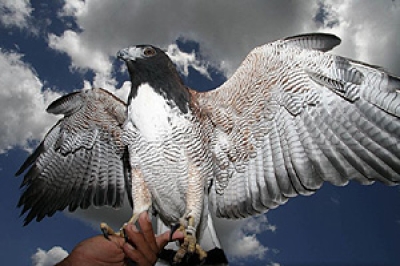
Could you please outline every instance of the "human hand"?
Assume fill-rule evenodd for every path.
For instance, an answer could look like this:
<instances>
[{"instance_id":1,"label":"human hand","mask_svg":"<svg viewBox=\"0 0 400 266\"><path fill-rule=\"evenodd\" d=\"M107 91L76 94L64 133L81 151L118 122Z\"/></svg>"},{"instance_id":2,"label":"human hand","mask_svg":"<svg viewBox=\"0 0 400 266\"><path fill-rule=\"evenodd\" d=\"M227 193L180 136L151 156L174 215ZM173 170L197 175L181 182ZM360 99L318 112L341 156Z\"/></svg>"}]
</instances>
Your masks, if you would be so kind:
<instances>
[{"instance_id":1,"label":"human hand","mask_svg":"<svg viewBox=\"0 0 400 266\"><path fill-rule=\"evenodd\" d=\"M139 231L135 225L130 224L124 229L130 243L126 243L124 238L112 235L109 236L110 240L108 240L101 235L90 238L79 243L73 250L70 255L56 266L82 265L95 266L118 266L127 265L127 260L130 259L136 262L136 265L143 266L154 265L157 260L157 255L165 246L169 242L170 230L156 237L153 232L152 225L147 212L143 212L139 217L139 225L141 230ZM173 234L172 240L183 239L183 233L178 231Z\"/></svg>"},{"instance_id":2,"label":"human hand","mask_svg":"<svg viewBox=\"0 0 400 266\"><path fill-rule=\"evenodd\" d=\"M128 238L128 243L123 244L123 249L126 255L131 259L136 262L136 265L145 266L149 266L155 264L158 258L157 256L160 251L167 245L170 240L170 231L165 232L159 236L155 237L150 219L146 211L140 214L138 222L141 230L139 231L134 224L130 224L125 228L125 232ZM179 231L175 231L172 237L172 241L177 240L183 240L184 234Z\"/></svg>"},{"instance_id":3,"label":"human hand","mask_svg":"<svg viewBox=\"0 0 400 266\"><path fill-rule=\"evenodd\" d=\"M124 238L112 235L110 236L108 241L103 235L99 235L94 237L87 239L79 243L66 258L57 265L58 266L86 265L91 266L121 266L126 265L126 257L124 252L122 248L125 242Z\"/></svg>"}]
</instances>

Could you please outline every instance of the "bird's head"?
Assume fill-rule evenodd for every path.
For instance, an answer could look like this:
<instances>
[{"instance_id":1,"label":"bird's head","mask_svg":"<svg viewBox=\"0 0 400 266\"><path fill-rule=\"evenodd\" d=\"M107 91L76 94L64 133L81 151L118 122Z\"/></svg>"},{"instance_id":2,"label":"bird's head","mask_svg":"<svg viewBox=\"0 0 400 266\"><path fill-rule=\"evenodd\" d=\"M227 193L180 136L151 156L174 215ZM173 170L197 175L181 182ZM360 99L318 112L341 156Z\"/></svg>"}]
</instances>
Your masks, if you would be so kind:
<instances>
[{"instance_id":1,"label":"bird's head","mask_svg":"<svg viewBox=\"0 0 400 266\"><path fill-rule=\"evenodd\" d=\"M153 88L161 94L172 100L179 106L185 105L189 101L190 95L179 74L174 64L165 52L160 48L150 45L137 45L122 49L117 53L117 57L125 62L127 66L132 84L132 87L128 102L129 103L132 97L135 97L138 87L143 84L147 83Z\"/></svg>"},{"instance_id":2,"label":"bird's head","mask_svg":"<svg viewBox=\"0 0 400 266\"><path fill-rule=\"evenodd\" d=\"M117 57L125 62L128 68L129 73L132 81L136 81L140 80L142 82L148 82L147 78L153 80L156 78L165 78L165 76L174 77L179 76L175 67L173 63L165 52L161 49L157 47L150 45L137 45L122 49L117 53Z\"/></svg>"}]
</instances>

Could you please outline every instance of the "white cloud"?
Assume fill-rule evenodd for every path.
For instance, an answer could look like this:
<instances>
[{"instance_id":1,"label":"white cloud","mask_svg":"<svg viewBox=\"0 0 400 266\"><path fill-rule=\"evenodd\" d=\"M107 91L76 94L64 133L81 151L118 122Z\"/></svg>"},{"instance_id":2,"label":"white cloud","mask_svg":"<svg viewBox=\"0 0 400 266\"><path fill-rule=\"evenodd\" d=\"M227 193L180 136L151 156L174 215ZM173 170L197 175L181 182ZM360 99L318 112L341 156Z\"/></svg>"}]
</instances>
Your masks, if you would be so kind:
<instances>
[{"instance_id":1,"label":"white cloud","mask_svg":"<svg viewBox=\"0 0 400 266\"><path fill-rule=\"evenodd\" d=\"M64 13L73 14L76 18L77 24L84 30L78 35L85 43L96 49L99 49L112 56L119 48L135 44L149 43L164 47L174 42L177 38L182 37L199 42L202 52L210 61L218 66L224 61L224 65L230 72L237 67L239 63L250 50L255 46L284 36L282 28L291 34L303 31L304 25L310 24L313 9L307 4L294 2L290 8L280 2L253 1L244 3L240 1L231 1L229 6L222 2L210 2L206 1L190 2L181 0L172 2L168 1L157 1L147 2L126 0L117 2L101 1L74 1L66 1ZM80 6L72 13L70 6ZM286 20L287 16L291 16L291 20ZM169 10L174 10L173 16Z\"/></svg>"},{"instance_id":2,"label":"white cloud","mask_svg":"<svg viewBox=\"0 0 400 266\"><path fill-rule=\"evenodd\" d=\"M250 50L259 45L284 37L305 32L320 31L337 33L344 41L337 51L347 56L385 66L395 73L400 73L400 65L398 61L400 50L400 43L397 38L400 25L400 5L391 1L358 1L328 0L303 2L283 1L248 1L232 0L228 6L224 2L196 1L187 1L183 0L171 1L156 0L151 2L123 0L119 1L67 0L61 14L74 17L82 31L78 33L67 31L60 38L67 43L73 40L79 44L80 56L83 60L78 59L76 52L64 45L55 48L65 51L73 58L73 66L98 68L97 60L105 62L104 58L114 55L120 48L136 44L150 43L162 47L166 47L180 38L197 41L200 45L200 50L203 58L207 59L212 66L222 69L229 77ZM316 23L315 18L322 6L328 12L324 23ZM88 55L98 54L98 59ZM187 72L187 68L183 65L183 73ZM173 16L169 10L174 10Z\"/></svg>"},{"instance_id":3,"label":"white cloud","mask_svg":"<svg viewBox=\"0 0 400 266\"><path fill-rule=\"evenodd\" d=\"M62 36L57 36L53 34L49 34L48 39L49 37L49 47L58 51L67 53L71 57L72 63L72 68L80 70L84 70L91 69L99 73L103 74L107 74L111 72L112 65L107 55L106 55L97 49L90 47L90 44L85 43L83 39L79 37L78 33L70 30L66 30Z\"/></svg>"},{"instance_id":4,"label":"white cloud","mask_svg":"<svg viewBox=\"0 0 400 266\"><path fill-rule=\"evenodd\" d=\"M189 67L191 67L207 78L211 79L210 75L208 72L208 64L205 62L200 61L196 59L196 56L194 51L191 53L186 53L180 50L178 46L175 44L169 44L167 50L167 54L176 65L178 69L181 73L187 77L189 74Z\"/></svg>"},{"instance_id":5,"label":"white cloud","mask_svg":"<svg viewBox=\"0 0 400 266\"><path fill-rule=\"evenodd\" d=\"M14 146L29 148L29 142L32 140L37 140L42 138L49 128L58 119L53 115L47 114L45 110L50 102L61 95L44 88L42 83L37 77L34 70L28 65L23 62L21 54L0 50L0 78L2 85L0 88L0 120L3 124L0 128L0 153L3 153Z\"/></svg>"},{"instance_id":6,"label":"white cloud","mask_svg":"<svg viewBox=\"0 0 400 266\"><path fill-rule=\"evenodd\" d=\"M24 28L28 26L27 22L30 16L33 9L30 4L29 0L0 0L0 21L5 27L15 26L19 28Z\"/></svg>"},{"instance_id":7,"label":"white cloud","mask_svg":"<svg viewBox=\"0 0 400 266\"><path fill-rule=\"evenodd\" d=\"M266 215L264 214L265 215L261 215L249 218L246 222L242 227L242 230L246 233L253 233L258 234L262 232L269 231L275 232L277 230L277 226L269 223Z\"/></svg>"},{"instance_id":8,"label":"white cloud","mask_svg":"<svg viewBox=\"0 0 400 266\"><path fill-rule=\"evenodd\" d=\"M269 266L281 266L281 264L280 263L272 262L266 265Z\"/></svg>"},{"instance_id":9,"label":"white cloud","mask_svg":"<svg viewBox=\"0 0 400 266\"><path fill-rule=\"evenodd\" d=\"M63 8L61 12L59 12L59 16L61 17L66 16L74 16L76 17L81 16L88 11L86 7L85 2L81 0L68 0L67 2L66 0Z\"/></svg>"},{"instance_id":10,"label":"white cloud","mask_svg":"<svg viewBox=\"0 0 400 266\"><path fill-rule=\"evenodd\" d=\"M231 220L215 218L214 222L216 230L220 239L222 247L229 256L230 258L234 260L246 258L253 258L260 259L264 258L269 248L261 243L257 238L256 234L260 234L266 231L275 231L277 226L270 225L265 215L259 215L261 216L238 220Z\"/></svg>"},{"instance_id":11,"label":"white cloud","mask_svg":"<svg viewBox=\"0 0 400 266\"><path fill-rule=\"evenodd\" d=\"M260 259L264 258L265 254L268 250L268 248L262 245L257 238L255 234L249 235L244 235L240 234L235 237L235 240L230 248L231 252L230 251L231 256L235 259L240 258L254 257Z\"/></svg>"},{"instance_id":12,"label":"white cloud","mask_svg":"<svg viewBox=\"0 0 400 266\"><path fill-rule=\"evenodd\" d=\"M108 55L99 50L97 50L84 43L84 40L75 32L67 29L62 36L57 36L53 34L49 34L48 39L48 43L49 47L56 50L67 54L71 59L71 70L82 71L92 70L95 73L92 81L84 80L84 89L89 89L94 87L106 89L122 99L122 100L126 101L130 88L130 83L124 84L121 89L116 89L117 82L114 76L113 78L113 65ZM73 5L73 9L79 7L78 1L75 1Z\"/></svg>"},{"instance_id":13,"label":"white cloud","mask_svg":"<svg viewBox=\"0 0 400 266\"><path fill-rule=\"evenodd\" d=\"M66 251L62 248L58 246L56 246L47 251L43 250L39 248L36 253L32 256L32 265L35 266L52 266L56 264L62 260L67 256L68 256L68 252Z\"/></svg>"},{"instance_id":14,"label":"white cloud","mask_svg":"<svg viewBox=\"0 0 400 266\"><path fill-rule=\"evenodd\" d=\"M381 66L400 76L400 63L398 59L400 56L400 43L399 39L400 17L400 6L398 2L392 1L367 1L353 0L349 1L339 0L325 0L324 2L327 8L334 11L339 24L326 31L337 34L342 40L342 44L335 49L335 53Z\"/></svg>"},{"instance_id":15,"label":"white cloud","mask_svg":"<svg viewBox=\"0 0 400 266\"><path fill-rule=\"evenodd\" d=\"M111 91L115 90L117 82L112 76L113 65L108 56L100 51L91 49L83 43L78 33L67 29L62 36L57 36L53 34L49 34L48 43L49 47L58 51L68 54L71 58L71 70L85 71L89 69L94 71L95 75L91 86L104 88ZM189 74L189 67L191 67L209 79L211 78L208 72L208 65L203 61L197 60L194 52L190 53L186 53L180 50L176 44L170 44L167 49L167 53L176 65L178 69L183 75L188 76Z\"/></svg>"}]
</instances>

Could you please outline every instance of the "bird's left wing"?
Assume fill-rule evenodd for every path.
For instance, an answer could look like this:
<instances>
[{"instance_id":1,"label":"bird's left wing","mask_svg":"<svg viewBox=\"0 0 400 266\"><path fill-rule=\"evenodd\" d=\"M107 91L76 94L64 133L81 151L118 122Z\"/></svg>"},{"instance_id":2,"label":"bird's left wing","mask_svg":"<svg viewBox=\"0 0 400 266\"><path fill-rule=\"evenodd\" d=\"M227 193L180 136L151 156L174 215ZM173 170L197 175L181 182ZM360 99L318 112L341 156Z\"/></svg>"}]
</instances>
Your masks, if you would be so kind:
<instances>
[{"instance_id":1,"label":"bird's left wing","mask_svg":"<svg viewBox=\"0 0 400 266\"><path fill-rule=\"evenodd\" d=\"M378 180L388 184L400 183L400 81L379 68L330 54L325 52L341 42L337 37L325 34L311 34L298 36L274 42L254 49L231 78L216 90L203 93L192 93L214 157L214 178L211 189L211 202L217 215L223 217L244 217L279 206L298 194L307 195L316 191L325 180L337 185L343 185L353 178L365 184Z\"/></svg>"},{"instance_id":2,"label":"bird's left wing","mask_svg":"<svg viewBox=\"0 0 400 266\"><path fill-rule=\"evenodd\" d=\"M54 114L63 114L64 116L47 134L44 139L38 147L20 168L16 175L22 174L26 169L30 168L25 175L21 187L25 187L18 206L23 206L22 213L29 212L25 219L25 225L35 218L38 222L46 216L52 216L56 211L65 209L67 206L71 212L79 207L85 209L91 205L98 206L107 205L117 207L122 205L126 189L130 190L128 167L126 150L122 140L123 131L122 126L126 118L126 105L112 94L102 89L93 89L72 93L62 97L55 101L48 107L47 111ZM127 193L130 198L131 193Z\"/></svg>"}]
</instances>

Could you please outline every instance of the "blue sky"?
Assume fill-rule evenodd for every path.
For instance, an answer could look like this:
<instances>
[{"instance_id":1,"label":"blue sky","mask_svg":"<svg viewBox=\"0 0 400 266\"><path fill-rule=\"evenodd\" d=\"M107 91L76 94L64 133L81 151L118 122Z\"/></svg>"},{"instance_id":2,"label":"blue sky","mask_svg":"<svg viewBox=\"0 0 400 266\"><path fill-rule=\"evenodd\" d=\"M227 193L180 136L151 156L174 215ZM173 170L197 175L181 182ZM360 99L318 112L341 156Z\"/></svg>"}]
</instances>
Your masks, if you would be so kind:
<instances>
[{"instance_id":1,"label":"blue sky","mask_svg":"<svg viewBox=\"0 0 400 266\"><path fill-rule=\"evenodd\" d=\"M38 223L34 222L25 228L16 207L20 194L19 185L22 178L15 178L14 173L56 119L43 111L50 102L63 94L84 88L103 87L124 98L129 88L128 78L125 68L114 56L119 49L134 44L149 43L168 49L189 87L204 90L216 87L229 77L252 48L276 39L306 32L318 31L335 33L342 38L342 44L332 52L380 66L400 76L400 3L396 1L342 1L336 0L297 2L290 1L230 1L230 6L221 1L206 2L194 1L82 1L78 0L56 1L0 0L0 122L0 171L1 175L0 202L2 237L0 241L1 265L34 265L31 258L34 254L38 265L49 265L54 256L62 256L63 252L53 249L52 255L45 253L57 245L68 252L81 240L99 233L97 225L100 220L108 221L117 227L130 217L128 207L116 213L111 210L93 210L71 214L59 213ZM367 186L351 183L347 186L340 188L327 184L313 196L296 198L266 215L239 222L217 221L217 229L233 265L396 265L400 260L399 244L400 234L400 191L398 187L388 187L378 184Z\"/></svg>"}]
</instances>

